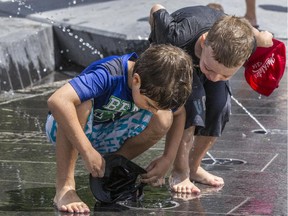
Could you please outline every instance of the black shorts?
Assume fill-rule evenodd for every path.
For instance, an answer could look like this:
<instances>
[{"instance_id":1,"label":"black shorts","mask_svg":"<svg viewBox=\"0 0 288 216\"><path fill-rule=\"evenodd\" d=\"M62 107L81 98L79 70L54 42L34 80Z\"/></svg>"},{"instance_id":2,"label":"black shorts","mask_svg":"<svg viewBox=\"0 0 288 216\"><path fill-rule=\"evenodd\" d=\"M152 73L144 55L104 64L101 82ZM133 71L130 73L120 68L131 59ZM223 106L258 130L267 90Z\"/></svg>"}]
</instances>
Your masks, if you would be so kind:
<instances>
[{"instance_id":1,"label":"black shorts","mask_svg":"<svg viewBox=\"0 0 288 216\"><path fill-rule=\"evenodd\" d=\"M186 114L186 118L185 129L186 129L192 126L196 126L195 131L195 135L220 137L221 135L226 123L229 121L229 117L231 112L231 90L229 85L229 81L223 81L213 82L207 79L203 73L199 69L195 69L193 75L192 93L189 97L185 105Z\"/></svg>"}]
</instances>

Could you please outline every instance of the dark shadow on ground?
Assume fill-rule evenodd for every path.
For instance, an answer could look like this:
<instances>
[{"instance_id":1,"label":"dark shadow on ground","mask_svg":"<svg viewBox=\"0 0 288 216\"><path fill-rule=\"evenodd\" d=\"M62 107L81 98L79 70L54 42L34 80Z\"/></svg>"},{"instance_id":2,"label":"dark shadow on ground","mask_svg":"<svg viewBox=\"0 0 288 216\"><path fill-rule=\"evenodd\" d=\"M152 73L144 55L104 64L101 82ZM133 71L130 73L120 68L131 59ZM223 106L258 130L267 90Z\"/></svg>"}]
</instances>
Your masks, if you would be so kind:
<instances>
[{"instance_id":1,"label":"dark shadow on ground","mask_svg":"<svg viewBox=\"0 0 288 216\"><path fill-rule=\"evenodd\" d=\"M280 12L287 13L287 10L288 8L284 6L276 5L272 5L272 4L270 5L259 5L259 7L265 10L275 11L276 12Z\"/></svg>"}]
</instances>

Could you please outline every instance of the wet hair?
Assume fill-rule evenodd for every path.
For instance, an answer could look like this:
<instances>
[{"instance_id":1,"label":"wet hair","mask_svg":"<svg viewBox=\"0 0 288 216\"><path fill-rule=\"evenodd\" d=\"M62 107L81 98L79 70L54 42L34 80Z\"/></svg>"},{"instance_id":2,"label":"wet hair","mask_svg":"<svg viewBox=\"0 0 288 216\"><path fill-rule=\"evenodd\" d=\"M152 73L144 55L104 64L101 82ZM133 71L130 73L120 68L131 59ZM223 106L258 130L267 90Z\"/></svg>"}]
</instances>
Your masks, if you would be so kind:
<instances>
[{"instance_id":1,"label":"wet hair","mask_svg":"<svg viewBox=\"0 0 288 216\"><path fill-rule=\"evenodd\" d=\"M214 54L214 59L225 66L229 68L241 66L249 57L253 51L256 42L254 36L251 24L244 18L233 16L224 16L217 20L209 31L207 37L205 41L205 46L211 46Z\"/></svg>"},{"instance_id":2,"label":"wet hair","mask_svg":"<svg viewBox=\"0 0 288 216\"><path fill-rule=\"evenodd\" d=\"M174 109L179 107L185 103L192 90L192 80L193 66L191 57L182 49L174 46L161 44L162 45L152 45L140 55L140 57L136 60L133 73L138 73L141 79L140 93L155 101L160 109Z\"/></svg>"}]
</instances>

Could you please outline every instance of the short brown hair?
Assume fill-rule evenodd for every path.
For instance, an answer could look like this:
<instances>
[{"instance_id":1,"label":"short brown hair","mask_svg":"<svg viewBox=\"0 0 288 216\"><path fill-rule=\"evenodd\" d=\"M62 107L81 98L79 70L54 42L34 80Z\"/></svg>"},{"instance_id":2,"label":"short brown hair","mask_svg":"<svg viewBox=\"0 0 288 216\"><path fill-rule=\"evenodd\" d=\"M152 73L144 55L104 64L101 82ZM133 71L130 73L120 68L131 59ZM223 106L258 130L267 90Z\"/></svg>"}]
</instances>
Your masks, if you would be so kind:
<instances>
[{"instance_id":1,"label":"short brown hair","mask_svg":"<svg viewBox=\"0 0 288 216\"><path fill-rule=\"evenodd\" d=\"M179 107L185 103L192 90L192 80L193 66L191 57L183 50L175 46L162 44L160 45L152 45L144 52L140 56L136 61L133 72L139 74L141 81L140 93L157 102L160 109L173 109Z\"/></svg>"},{"instance_id":2,"label":"short brown hair","mask_svg":"<svg viewBox=\"0 0 288 216\"><path fill-rule=\"evenodd\" d=\"M255 44L255 40L253 32L252 27L248 21L244 18L233 16L223 16L216 22L209 31L204 45L211 46L214 54L214 59L225 66L229 68L240 66L248 59L252 52L254 48Z\"/></svg>"}]
</instances>

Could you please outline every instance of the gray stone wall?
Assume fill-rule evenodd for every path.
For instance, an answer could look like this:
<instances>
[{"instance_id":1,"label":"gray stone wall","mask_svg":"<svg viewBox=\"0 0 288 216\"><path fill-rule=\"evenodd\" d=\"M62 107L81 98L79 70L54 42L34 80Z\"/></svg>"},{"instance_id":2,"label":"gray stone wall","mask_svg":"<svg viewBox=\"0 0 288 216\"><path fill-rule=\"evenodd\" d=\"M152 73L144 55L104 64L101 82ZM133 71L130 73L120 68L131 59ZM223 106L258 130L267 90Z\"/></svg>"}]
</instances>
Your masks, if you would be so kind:
<instances>
[{"instance_id":1,"label":"gray stone wall","mask_svg":"<svg viewBox=\"0 0 288 216\"><path fill-rule=\"evenodd\" d=\"M54 70L56 65L55 50L55 45L52 26L28 20L16 18L0 18L0 26L1 30L0 35L0 92L25 88L40 80Z\"/></svg>"}]
</instances>

